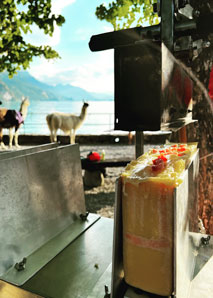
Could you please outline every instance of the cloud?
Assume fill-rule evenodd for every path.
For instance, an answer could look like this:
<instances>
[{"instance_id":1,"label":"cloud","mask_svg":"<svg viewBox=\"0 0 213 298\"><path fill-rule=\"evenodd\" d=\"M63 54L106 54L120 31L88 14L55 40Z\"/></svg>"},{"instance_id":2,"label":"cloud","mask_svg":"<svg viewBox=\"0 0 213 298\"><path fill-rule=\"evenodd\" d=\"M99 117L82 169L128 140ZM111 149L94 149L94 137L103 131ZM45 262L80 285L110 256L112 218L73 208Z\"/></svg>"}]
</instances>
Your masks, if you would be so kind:
<instances>
[{"instance_id":1,"label":"cloud","mask_svg":"<svg viewBox=\"0 0 213 298\"><path fill-rule=\"evenodd\" d=\"M42 30L41 30L35 25L34 25L30 28L32 29L32 33L28 33L25 37L25 40L30 43L36 46L48 45L52 47L53 47L60 43L61 30L62 29L56 26L55 27L54 32L52 37L44 34Z\"/></svg>"},{"instance_id":2,"label":"cloud","mask_svg":"<svg viewBox=\"0 0 213 298\"><path fill-rule=\"evenodd\" d=\"M81 41L86 41L90 40L91 36L97 34L103 33L105 32L109 32L113 31L113 27L111 26L103 26L101 23L98 28L94 28L89 26L87 27L84 26L82 27L77 28L72 37L72 40ZM94 31L97 30L97 32Z\"/></svg>"},{"instance_id":3,"label":"cloud","mask_svg":"<svg viewBox=\"0 0 213 298\"><path fill-rule=\"evenodd\" d=\"M103 32L109 32L114 31L112 24L111 26L103 26Z\"/></svg>"},{"instance_id":4,"label":"cloud","mask_svg":"<svg viewBox=\"0 0 213 298\"><path fill-rule=\"evenodd\" d=\"M108 51L100 52L96 53L96 60L88 63L82 63L79 65L71 67L68 67L61 64L60 61L49 61L42 59L41 63L37 64L28 71L37 79L42 81L53 85L61 83L62 84L70 84L74 86L80 87L90 92L113 94L114 86L114 82L113 53L113 49Z\"/></svg>"},{"instance_id":5,"label":"cloud","mask_svg":"<svg viewBox=\"0 0 213 298\"><path fill-rule=\"evenodd\" d=\"M114 85L113 59L113 50L108 51L96 53L98 57L95 63L91 63L83 64L75 69L75 76L70 83L75 86L81 87L90 92L113 93Z\"/></svg>"},{"instance_id":6,"label":"cloud","mask_svg":"<svg viewBox=\"0 0 213 298\"><path fill-rule=\"evenodd\" d=\"M43 30L39 29L37 25L32 25L31 27L32 33L27 33L29 34L25 35L25 40L30 43L36 46L44 45L48 45L52 47L56 46L60 43L61 31L61 27L55 26L54 30L53 35L52 37L45 34L44 34ZM57 15L61 14L62 10L67 6L72 4L77 0L53 0L52 5L52 13Z\"/></svg>"},{"instance_id":7,"label":"cloud","mask_svg":"<svg viewBox=\"0 0 213 298\"><path fill-rule=\"evenodd\" d=\"M65 84L69 84L83 88L89 92L93 92L113 94L114 88L114 65L113 50L91 53L88 48L88 41L92 35L105 32L114 31L111 25L102 23L96 19L94 14L94 19L96 20L97 26L92 23L79 22L75 21L72 24L73 28L72 39L72 47L67 48L65 40L61 39L61 29L63 33L67 32L64 27L56 27L53 37L51 38L45 35L41 35L38 29L33 31L33 34L27 38L32 38L30 42L37 45L48 44L51 46L55 46L60 43L58 51L62 59L48 61L43 58L35 59L36 61L32 63L29 72L38 80L54 85L60 83ZM52 0L53 12L61 13L66 6L73 4L77 0ZM92 13L89 10L88 13Z\"/></svg>"},{"instance_id":8,"label":"cloud","mask_svg":"<svg viewBox=\"0 0 213 298\"><path fill-rule=\"evenodd\" d=\"M53 0L52 3L52 12L55 14L61 14L62 10L67 6L68 6L74 3L77 0Z\"/></svg>"}]
</instances>

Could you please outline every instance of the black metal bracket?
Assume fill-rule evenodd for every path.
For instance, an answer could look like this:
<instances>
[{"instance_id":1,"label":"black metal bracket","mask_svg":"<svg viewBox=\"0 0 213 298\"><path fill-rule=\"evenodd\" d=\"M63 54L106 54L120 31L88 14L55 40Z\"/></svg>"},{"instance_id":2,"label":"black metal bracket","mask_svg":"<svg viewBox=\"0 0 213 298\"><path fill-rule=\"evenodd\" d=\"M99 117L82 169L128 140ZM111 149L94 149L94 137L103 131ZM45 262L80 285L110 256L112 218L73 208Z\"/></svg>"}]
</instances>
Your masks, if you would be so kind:
<instances>
[{"instance_id":1,"label":"black metal bracket","mask_svg":"<svg viewBox=\"0 0 213 298\"><path fill-rule=\"evenodd\" d=\"M86 214L80 214L80 217L82 221L86 221L89 214L89 212L84 213Z\"/></svg>"},{"instance_id":2,"label":"black metal bracket","mask_svg":"<svg viewBox=\"0 0 213 298\"><path fill-rule=\"evenodd\" d=\"M201 245L205 246L209 245L209 242L211 238L210 236L205 237L207 238L203 237L201 239Z\"/></svg>"},{"instance_id":3,"label":"black metal bracket","mask_svg":"<svg viewBox=\"0 0 213 298\"><path fill-rule=\"evenodd\" d=\"M22 261L18 263L15 264L15 268L17 271L21 271L25 269L26 261L27 263L27 259L25 256Z\"/></svg>"},{"instance_id":4,"label":"black metal bracket","mask_svg":"<svg viewBox=\"0 0 213 298\"><path fill-rule=\"evenodd\" d=\"M103 286L105 287L105 293L104 298L110 298L110 295L109 290L107 285Z\"/></svg>"}]
</instances>

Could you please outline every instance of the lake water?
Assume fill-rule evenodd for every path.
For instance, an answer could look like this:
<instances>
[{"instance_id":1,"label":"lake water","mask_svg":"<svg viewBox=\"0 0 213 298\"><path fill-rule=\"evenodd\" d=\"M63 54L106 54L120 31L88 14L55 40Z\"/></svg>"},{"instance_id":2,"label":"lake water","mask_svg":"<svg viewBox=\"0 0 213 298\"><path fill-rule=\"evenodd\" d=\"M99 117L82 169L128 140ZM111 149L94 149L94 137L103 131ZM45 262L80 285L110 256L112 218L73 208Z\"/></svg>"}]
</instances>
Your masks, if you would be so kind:
<instances>
[{"instance_id":1,"label":"lake water","mask_svg":"<svg viewBox=\"0 0 213 298\"><path fill-rule=\"evenodd\" d=\"M81 101L63 101L59 102L53 101L40 101L36 102L31 102L29 107L27 116L23 125L20 130L20 134L32 134L47 135L49 134L49 130L46 123L46 115L56 111L77 114L75 115L79 115L83 104ZM113 130L114 126L114 101L89 101L88 113L84 122L81 127L77 130L77 134L100 134L109 132ZM11 109L15 109L19 110L20 103L8 102L4 102L2 106ZM63 131L58 133L63 135Z\"/></svg>"}]
</instances>

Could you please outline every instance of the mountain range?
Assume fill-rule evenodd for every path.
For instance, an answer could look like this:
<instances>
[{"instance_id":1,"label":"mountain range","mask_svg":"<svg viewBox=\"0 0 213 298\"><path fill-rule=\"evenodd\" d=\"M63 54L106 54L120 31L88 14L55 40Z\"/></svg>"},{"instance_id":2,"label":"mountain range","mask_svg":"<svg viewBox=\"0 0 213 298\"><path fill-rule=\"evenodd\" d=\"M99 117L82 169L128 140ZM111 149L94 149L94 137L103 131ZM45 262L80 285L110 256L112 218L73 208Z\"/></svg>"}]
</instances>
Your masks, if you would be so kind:
<instances>
[{"instance_id":1,"label":"mountain range","mask_svg":"<svg viewBox=\"0 0 213 298\"><path fill-rule=\"evenodd\" d=\"M32 101L64 101L68 100L79 101L85 100L86 101L97 101L112 100L113 96L111 95L95 93L91 93L79 87L73 86L69 84L64 85L60 84L53 86L39 81L32 76L26 71L22 71L18 72L18 74L13 76L13 78L9 78L7 72L0 73L0 101L11 100L16 100L20 101L21 96L26 96Z\"/></svg>"}]
</instances>

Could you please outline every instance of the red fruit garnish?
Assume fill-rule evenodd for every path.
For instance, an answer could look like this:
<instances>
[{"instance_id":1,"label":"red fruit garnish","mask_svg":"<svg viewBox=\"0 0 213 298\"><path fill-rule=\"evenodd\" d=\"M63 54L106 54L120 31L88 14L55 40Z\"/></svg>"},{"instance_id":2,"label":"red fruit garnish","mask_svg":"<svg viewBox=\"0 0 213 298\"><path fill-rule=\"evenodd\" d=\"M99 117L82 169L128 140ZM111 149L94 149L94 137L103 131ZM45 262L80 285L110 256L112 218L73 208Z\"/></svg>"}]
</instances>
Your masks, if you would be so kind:
<instances>
[{"instance_id":1,"label":"red fruit garnish","mask_svg":"<svg viewBox=\"0 0 213 298\"><path fill-rule=\"evenodd\" d=\"M159 150L159 153L165 153L165 150Z\"/></svg>"},{"instance_id":2,"label":"red fruit garnish","mask_svg":"<svg viewBox=\"0 0 213 298\"><path fill-rule=\"evenodd\" d=\"M167 159L163 156L163 160L161 157L156 158L158 159L153 160L153 164L155 165L152 166L152 170L155 171L159 171L164 169L165 167L165 163Z\"/></svg>"},{"instance_id":3,"label":"red fruit garnish","mask_svg":"<svg viewBox=\"0 0 213 298\"><path fill-rule=\"evenodd\" d=\"M177 151L180 152L186 151L186 148L182 147L183 148L178 148Z\"/></svg>"},{"instance_id":4,"label":"red fruit garnish","mask_svg":"<svg viewBox=\"0 0 213 298\"><path fill-rule=\"evenodd\" d=\"M165 163L167 160L167 159L164 155L160 155L159 158L163 160Z\"/></svg>"}]
</instances>

